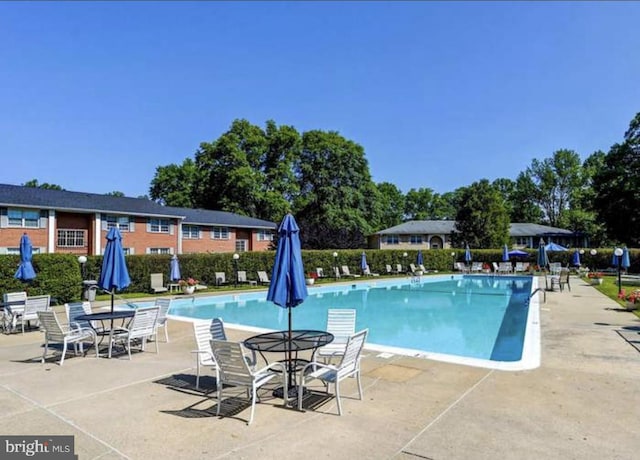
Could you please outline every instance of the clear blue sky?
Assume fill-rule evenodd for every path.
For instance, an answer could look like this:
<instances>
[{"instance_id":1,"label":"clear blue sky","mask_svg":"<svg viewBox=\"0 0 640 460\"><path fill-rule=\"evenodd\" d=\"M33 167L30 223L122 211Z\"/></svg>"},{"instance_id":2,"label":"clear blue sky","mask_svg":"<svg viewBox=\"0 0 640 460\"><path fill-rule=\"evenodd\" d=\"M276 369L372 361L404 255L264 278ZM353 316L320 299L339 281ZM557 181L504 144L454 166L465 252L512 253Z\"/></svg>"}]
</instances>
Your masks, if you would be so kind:
<instances>
[{"instance_id":1,"label":"clear blue sky","mask_svg":"<svg viewBox=\"0 0 640 460\"><path fill-rule=\"evenodd\" d=\"M640 109L640 2L153 2L0 2L0 182L19 184L31 179L58 184L69 190L103 193L118 190L129 196L146 195L157 166L178 163L193 155L202 141L215 141L239 117L263 127L267 119L294 126L301 132L312 129L334 130L364 147L374 181L395 183L402 191L425 186L442 194L481 179L514 178L536 158L547 158L560 148L574 149L582 158L621 141L629 122Z\"/></svg>"}]
</instances>

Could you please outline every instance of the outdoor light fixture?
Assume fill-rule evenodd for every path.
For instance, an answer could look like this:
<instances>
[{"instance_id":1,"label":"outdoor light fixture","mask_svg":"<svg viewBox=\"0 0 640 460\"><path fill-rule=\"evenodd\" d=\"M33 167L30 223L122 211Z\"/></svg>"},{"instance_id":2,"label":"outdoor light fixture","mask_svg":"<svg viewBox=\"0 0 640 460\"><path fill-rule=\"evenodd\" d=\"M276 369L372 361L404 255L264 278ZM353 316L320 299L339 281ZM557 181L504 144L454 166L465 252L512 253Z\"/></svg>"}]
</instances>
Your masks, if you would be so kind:
<instances>
[{"instance_id":1,"label":"outdoor light fixture","mask_svg":"<svg viewBox=\"0 0 640 460\"><path fill-rule=\"evenodd\" d=\"M584 249L580 249L579 253L582 255L586 254L585 253L585 250Z\"/></svg>"},{"instance_id":2,"label":"outdoor light fixture","mask_svg":"<svg viewBox=\"0 0 640 460\"><path fill-rule=\"evenodd\" d=\"M334 276L337 281L338 275L338 267L337 262L338 254L337 252L333 252L334 264Z\"/></svg>"},{"instance_id":3,"label":"outdoor light fixture","mask_svg":"<svg viewBox=\"0 0 640 460\"><path fill-rule=\"evenodd\" d=\"M622 293L621 292L621 259L623 254L623 250L619 247L615 248L614 253L616 257L617 266L618 282L618 294Z\"/></svg>"},{"instance_id":4,"label":"outdoor light fixture","mask_svg":"<svg viewBox=\"0 0 640 460\"><path fill-rule=\"evenodd\" d=\"M235 278L234 287L237 287L238 283L238 263L239 255L238 253L234 253L232 257L233 257L234 266L235 274Z\"/></svg>"},{"instance_id":5,"label":"outdoor light fixture","mask_svg":"<svg viewBox=\"0 0 640 460\"><path fill-rule=\"evenodd\" d=\"M453 252L451 253L453 265L452 265L454 272L455 270L455 254L456 256L455 252Z\"/></svg>"},{"instance_id":6,"label":"outdoor light fixture","mask_svg":"<svg viewBox=\"0 0 640 460\"><path fill-rule=\"evenodd\" d=\"M597 250L595 249L591 249L590 253L593 257L594 256L597 254Z\"/></svg>"},{"instance_id":7,"label":"outdoor light fixture","mask_svg":"<svg viewBox=\"0 0 640 460\"><path fill-rule=\"evenodd\" d=\"M81 272L82 280L86 279L85 278L85 265L87 261L87 257L83 255L80 255L77 260L80 264L81 268Z\"/></svg>"}]
</instances>

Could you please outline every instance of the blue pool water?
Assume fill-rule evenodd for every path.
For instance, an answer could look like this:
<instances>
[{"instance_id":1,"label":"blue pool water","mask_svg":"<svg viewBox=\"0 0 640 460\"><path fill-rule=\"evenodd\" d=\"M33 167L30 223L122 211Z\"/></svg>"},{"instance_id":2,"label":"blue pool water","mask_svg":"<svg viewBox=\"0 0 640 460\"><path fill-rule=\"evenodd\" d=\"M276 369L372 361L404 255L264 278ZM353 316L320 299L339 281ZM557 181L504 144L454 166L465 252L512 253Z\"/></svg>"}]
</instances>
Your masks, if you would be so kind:
<instances>
[{"instance_id":1,"label":"blue pool water","mask_svg":"<svg viewBox=\"0 0 640 460\"><path fill-rule=\"evenodd\" d=\"M294 329L325 329L328 308L355 308L357 312L357 329L369 328L368 343L384 346L414 350L418 352L451 355L495 361L519 361L522 356L532 284L532 277L450 276L424 278L418 283L409 279L355 283L351 285L311 288L307 300L292 311ZM287 328L287 310L266 301L266 292L241 295L228 295L174 300L171 315L200 319L220 317L227 323L267 329L280 330Z\"/></svg>"}]
</instances>

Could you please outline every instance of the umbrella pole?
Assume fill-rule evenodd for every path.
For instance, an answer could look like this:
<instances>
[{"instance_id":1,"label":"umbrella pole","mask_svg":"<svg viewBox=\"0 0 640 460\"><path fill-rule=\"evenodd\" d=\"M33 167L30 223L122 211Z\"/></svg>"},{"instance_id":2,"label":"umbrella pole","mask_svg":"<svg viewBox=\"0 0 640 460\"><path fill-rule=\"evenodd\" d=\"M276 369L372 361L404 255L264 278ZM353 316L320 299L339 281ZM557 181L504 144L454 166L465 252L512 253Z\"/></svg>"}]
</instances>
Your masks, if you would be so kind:
<instances>
[{"instance_id":1,"label":"umbrella pole","mask_svg":"<svg viewBox=\"0 0 640 460\"><path fill-rule=\"evenodd\" d=\"M288 370L289 374L288 376L289 384L289 388L293 388L292 377L293 377L292 372L294 368L294 364L292 362L292 308L288 306Z\"/></svg>"}]
</instances>

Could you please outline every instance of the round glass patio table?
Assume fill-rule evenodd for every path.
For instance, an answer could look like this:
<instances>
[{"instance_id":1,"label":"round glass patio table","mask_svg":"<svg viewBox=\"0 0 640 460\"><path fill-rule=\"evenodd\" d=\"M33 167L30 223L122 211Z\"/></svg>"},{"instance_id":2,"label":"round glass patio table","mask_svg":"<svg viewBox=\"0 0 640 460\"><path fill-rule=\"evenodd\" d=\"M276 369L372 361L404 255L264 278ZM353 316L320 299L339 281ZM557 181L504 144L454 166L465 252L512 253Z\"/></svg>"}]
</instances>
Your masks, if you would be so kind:
<instances>
[{"instance_id":1,"label":"round glass patio table","mask_svg":"<svg viewBox=\"0 0 640 460\"><path fill-rule=\"evenodd\" d=\"M132 318L135 314L135 310L121 310L102 312L80 315L76 317L77 320L88 321L90 326L93 328L95 333L101 338L97 345L98 349L106 336L109 336L109 340L111 343L114 328L113 325L114 320L122 320L121 326L124 327L126 320ZM101 327L99 328L95 327L95 321L100 321Z\"/></svg>"},{"instance_id":2,"label":"round glass patio table","mask_svg":"<svg viewBox=\"0 0 640 460\"><path fill-rule=\"evenodd\" d=\"M294 384L296 371L303 367L310 361L298 358L298 351L313 350L330 343L334 340L334 335L326 331L314 330L291 330L291 337L288 330L265 333L250 337L243 342L246 348L259 352L267 364L269 362L264 355L265 352L281 353L285 353L285 359L281 361L287 364L289 385L289 397L296 397L297 393L296 388ZM282 388L274 390L274 395L278 397L282 397Z\"/></svg>"}]
</instances>

